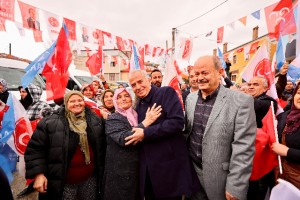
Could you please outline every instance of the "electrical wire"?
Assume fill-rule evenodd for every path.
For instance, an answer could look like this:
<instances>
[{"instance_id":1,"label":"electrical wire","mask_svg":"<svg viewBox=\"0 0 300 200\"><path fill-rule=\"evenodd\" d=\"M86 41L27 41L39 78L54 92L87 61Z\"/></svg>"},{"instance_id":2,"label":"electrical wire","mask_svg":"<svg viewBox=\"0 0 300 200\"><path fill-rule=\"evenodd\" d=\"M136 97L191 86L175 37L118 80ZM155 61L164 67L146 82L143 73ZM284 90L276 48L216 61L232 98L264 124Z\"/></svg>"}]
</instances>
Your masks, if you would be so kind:
<instances>
[{"instance_id":1,"label":"electrical wire","mask_svg":"<svg viewBox=\"0 0 300 200\"><path fill-rule=\"evenodd\" d=\"M222 5L228 1L230 0L226 0L224 1L208 11L193 19L183 24L176 27L176 29L180 27L184 26L202 17L214 10Z\"/></svg>"}]
</instances>

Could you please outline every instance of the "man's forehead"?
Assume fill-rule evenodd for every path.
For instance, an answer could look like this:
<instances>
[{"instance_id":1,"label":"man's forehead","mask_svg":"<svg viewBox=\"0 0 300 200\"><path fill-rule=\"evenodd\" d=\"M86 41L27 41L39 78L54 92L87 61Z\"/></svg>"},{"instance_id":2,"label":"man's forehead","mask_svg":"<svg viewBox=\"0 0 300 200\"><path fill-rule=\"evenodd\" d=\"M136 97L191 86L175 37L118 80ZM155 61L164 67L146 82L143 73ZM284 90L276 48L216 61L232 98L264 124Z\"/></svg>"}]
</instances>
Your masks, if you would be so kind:
<instances>
[{"instance_id":1,"label":"man's forehead","mask_svg":"<svg viewBox=\"0 0 300 200\"><path fill-rule=\"evenodd\" d=\"M262 83L263 81L263 79L261 78L254 78L250 80L249 83Z\"/></svg>"}]
</instances>

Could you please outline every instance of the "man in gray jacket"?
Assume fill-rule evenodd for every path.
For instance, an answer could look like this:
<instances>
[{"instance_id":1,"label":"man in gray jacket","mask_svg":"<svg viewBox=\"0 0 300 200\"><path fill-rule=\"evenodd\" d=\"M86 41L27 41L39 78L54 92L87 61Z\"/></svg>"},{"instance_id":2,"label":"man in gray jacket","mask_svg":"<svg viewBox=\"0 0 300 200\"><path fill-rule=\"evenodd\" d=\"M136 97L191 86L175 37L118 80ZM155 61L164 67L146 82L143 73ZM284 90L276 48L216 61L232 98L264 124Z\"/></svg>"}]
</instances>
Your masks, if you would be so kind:
<instances>
[{"instance_id":1,"label":"man in gray jacket","mask_svg":"<svg viewBox=\"0 0 300 200\"><path fill-rule=\"evenodd\" d=\"M198 79L199 89L199 93L192 93L187 97L186 104L186 129L188 149L201 184L201 191L192 196L192 200L202 200L207 199L214 200L229 199L233 200L237 199L241 200L246 199L249 179L252 169L252 164L254 153L254 146L256 131L256 125L253 98L249 95L239 92L227 89L220 83L221 74L224 70L218 57L214 56L205 56L199 58L196 62L194 67L195 73L199 74Z\"/></svg>"}]
</instances>

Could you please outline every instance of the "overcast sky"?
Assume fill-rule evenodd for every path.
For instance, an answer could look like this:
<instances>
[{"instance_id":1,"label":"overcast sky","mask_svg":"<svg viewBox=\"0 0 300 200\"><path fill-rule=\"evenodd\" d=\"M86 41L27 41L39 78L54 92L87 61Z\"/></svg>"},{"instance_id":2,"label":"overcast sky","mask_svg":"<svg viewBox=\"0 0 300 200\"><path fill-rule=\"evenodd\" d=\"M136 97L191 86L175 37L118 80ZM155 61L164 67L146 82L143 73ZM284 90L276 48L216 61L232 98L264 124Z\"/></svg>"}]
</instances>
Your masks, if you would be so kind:
<instances>
[{"instance_id":1,"label":"overcast sky","mask_svg":"<svg viewBox=\"0 0 300 200\"><path fill-rule=\"evenodd\" d=\"M213 49L219 46L222 50L222 44L216 44L216 29L224 25L224 41L229 42L229 50L251 40L252 36L252 28L259 25L259 36L263 35L267 33L263 8L278 1L275 0L210 0L206 1L202 0L129 0L88 0L84 1L80 0L26 0L22 1L39 8L73 20L80 23L103 30L122 37L135 40L140 44L149 44L155 46L165 47L167 39L171 47L171 29L177 27L180 32L198 36L194 41L194 47L191 60L191 64L199 56L205 54L211 54ZM184 26L179 26L197 17L210 10L223 2L226 2L206 15ZM261 20L254 19L250 14L261 9ZM248 15L247 25L246 27L237 20ZM235 22L235 31L227 26L230 22ZM25 47L24 52L25 57L32 59L30 54ZM214 31L211 37L206 38L204 35L210 31ZM0 43L2 45L6 43L5 38L1 36ZM22 46L28 46L25 42ZM35 46L43 46L40 43ZM22 40L17 42L22 44Z\"/></svg>"}]
</instances>

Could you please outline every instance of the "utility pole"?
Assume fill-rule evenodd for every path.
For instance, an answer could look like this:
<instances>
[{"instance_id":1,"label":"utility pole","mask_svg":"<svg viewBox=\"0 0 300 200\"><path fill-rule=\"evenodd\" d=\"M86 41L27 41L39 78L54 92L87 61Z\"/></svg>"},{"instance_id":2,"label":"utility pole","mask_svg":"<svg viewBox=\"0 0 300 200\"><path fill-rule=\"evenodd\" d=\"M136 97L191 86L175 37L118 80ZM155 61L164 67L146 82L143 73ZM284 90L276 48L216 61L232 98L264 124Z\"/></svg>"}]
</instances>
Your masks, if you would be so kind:
<instances>
[{"instance_id":1,"label":"utility pole","mask_svg":"<svg viewBox=\"0 0 300 200\"><path fill-rule=\"evenodd\" d=\"M176 53L175 52L175 36L177 28L176 30L176 28L172 28L172 54Z\"/></svg>"},{"instance_id":2,"label":"utility pole","mask_svg":"<svg viewBox=\"0 0 300 200\"><path fill-rule=\"evenodd\" d=\"M11 43L9 43L9 55L11 55Z\"/></svg>"}]
</instances>

